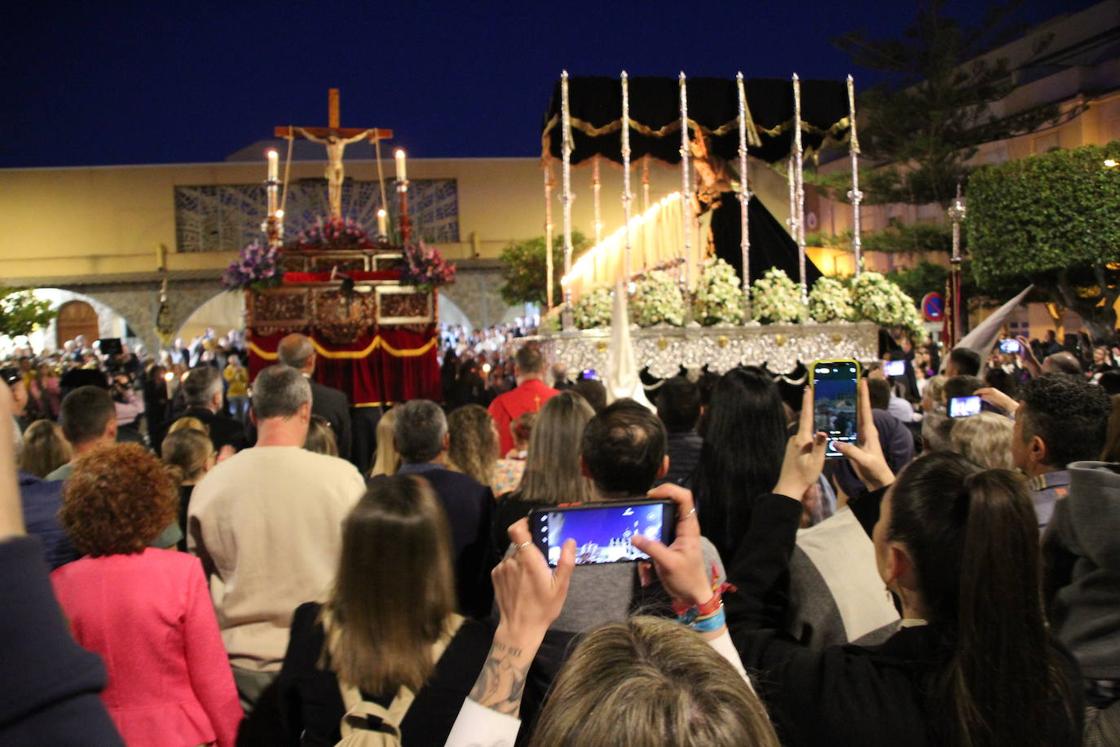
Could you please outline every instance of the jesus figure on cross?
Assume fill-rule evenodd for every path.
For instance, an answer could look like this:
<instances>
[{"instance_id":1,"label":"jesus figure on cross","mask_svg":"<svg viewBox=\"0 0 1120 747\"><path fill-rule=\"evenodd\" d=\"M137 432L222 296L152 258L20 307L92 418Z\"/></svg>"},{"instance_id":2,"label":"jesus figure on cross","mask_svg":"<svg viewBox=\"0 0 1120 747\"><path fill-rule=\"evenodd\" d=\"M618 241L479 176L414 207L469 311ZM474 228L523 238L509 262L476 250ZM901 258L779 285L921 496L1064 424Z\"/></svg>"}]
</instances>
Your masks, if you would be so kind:
<instances>
[{"instance_id":1,"label":"jesus figure on cross","mask_svg":"<svg viewBox=\"0 0 1120 747\"><path fill-rule=\"evenodd\" d=\"M344 177L343 155L346 146L376 135L376 130L366 130L350 138L342 138L331 133L324 138L317 137L306 129L301 127L297 128L303 137L310 141L324 145L327 152L328 162L325 173L328 184L328 200L332 216L341 216L342 188Z\"/></svg>"}]
</instances>

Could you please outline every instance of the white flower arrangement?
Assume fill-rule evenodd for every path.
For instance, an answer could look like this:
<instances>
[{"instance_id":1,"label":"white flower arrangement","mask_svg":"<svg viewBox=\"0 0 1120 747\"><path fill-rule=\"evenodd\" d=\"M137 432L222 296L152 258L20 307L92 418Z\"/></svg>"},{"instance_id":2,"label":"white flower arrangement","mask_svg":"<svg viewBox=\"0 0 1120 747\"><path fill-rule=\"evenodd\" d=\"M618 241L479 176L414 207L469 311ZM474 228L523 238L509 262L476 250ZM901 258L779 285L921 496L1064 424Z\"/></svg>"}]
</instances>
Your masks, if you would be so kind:
<instances>
[{"instance_id":1,"label":"white flower arrangement","mask_svg":"<svg viewBox=\"0 0 1120 747\"><path fill-rule=\"evenodd\" d=\"M664 271L653 271L637 282L635 292L629 301L629 310L631 321L642 327L650 327L660 324L667 324L675 326L683 326L685 314L685 303L676 281Z\"/></svg>"},{"instance_id":2,"label":"white flower arrangement","mask_svg":"<svg viewBox=\"0 0 1120 747\"><path fill-rule=\"evenodd\" d=\"M823 323L837 321L852 321L855 317L855 311L852 301L852 293L848 286L841 281L834 278L822 276L817 280L809 294L809 313L814 320Z\"/></svg>"},{"instance_id":3,"label":"white flower arrangement","mask_svg":"<svg viewBox=\"0 0 1120 747\"><path fill-rule=\"evenodd\" d=\"M731 265L722 259L717 258L705 261L701 269L693 300L693 316L696 321L705 326L720 324L739 324L743 321L744 309L744 297L739 276Z\"/></svg>"},{"instance_id":4,"label":"white flower arrangement","mask_svg":"<svg viewBox=\"0 0 1120 747\"><path fill-rule=\"evenodd\" d=\"M913 335L920 336L924 334L923 323L914 301L895 284L879 273L865 271L859 277L854 279L851 286L853 303L857 314L861 317L885 327L895 326L904 328Z\"/></svg>"},{"instance_id":5,"label":"white flower arrangement","mask_svg":"<svg viewBox=\"0 0 1120 747\"><path fill-rule=\"evenodd\" d=\"M573 304L573 320L576 327L580 329L588 329L607 326L611 325L613 305L612 294L610 287L601 287L584 294Z\"/></svg>"},{"instance_id":6,"label":"white flower arrangement","mask_svg":"<svg viewBox=\"0 0 1120 747\"><path fill-rule=\"evenodd\" d=\"M799 285L787 276L784 271L776 268L772 268L752 284L752 313L755 320L764 323L791 323L804 321L806 314L806 306L801 302Z\"/></svg>"}]
</instances>

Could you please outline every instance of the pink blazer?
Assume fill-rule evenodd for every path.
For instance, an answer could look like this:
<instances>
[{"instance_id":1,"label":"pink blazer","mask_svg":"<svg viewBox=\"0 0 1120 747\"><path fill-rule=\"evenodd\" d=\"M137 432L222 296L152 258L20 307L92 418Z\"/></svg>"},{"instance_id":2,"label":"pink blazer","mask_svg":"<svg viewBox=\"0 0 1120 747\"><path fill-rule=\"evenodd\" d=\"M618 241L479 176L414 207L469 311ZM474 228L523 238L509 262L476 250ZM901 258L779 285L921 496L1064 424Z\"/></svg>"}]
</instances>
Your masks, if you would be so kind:
<instances>
[{"instance_id":1,"label":"pink blazer","mask_svg":"<svg viewBox=\"0 0 1120 747\"><path fill-rule=\"evenodd\" d=\"M176 551L148 548L139 554L86 557L59 568L50 575L54 589L79 644L103 657L108 673L108 685L101 697L127 745L191 746L215 742L222 747L234 745L242 711L199 559Z\"/></svg>"}]
</instances>

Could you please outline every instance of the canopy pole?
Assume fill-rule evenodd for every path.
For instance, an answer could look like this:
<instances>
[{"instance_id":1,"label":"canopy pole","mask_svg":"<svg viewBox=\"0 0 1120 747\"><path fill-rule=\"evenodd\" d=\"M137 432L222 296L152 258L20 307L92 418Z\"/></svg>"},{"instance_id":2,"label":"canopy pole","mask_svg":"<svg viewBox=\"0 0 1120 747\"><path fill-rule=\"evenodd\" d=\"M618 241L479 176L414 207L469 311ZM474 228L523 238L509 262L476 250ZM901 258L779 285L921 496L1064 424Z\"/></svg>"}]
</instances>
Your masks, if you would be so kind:
<instances>
[{"instance_id":1,"label":"canopy pole","mask_svg":"<svg viewBox=\"0 0 1120 747\"><path fill-rule=\"evenodd\" d=\"M571 157L573 146L570 125L569 90L569 79L568 72L563 70L561 80L562 124L562 194L563 216L564 274L566 279L571 270L573 250L572 237L572 204L573 196L571 190ZM563 300L566 314L570 317L571 301L571 291L566 283L563 288Z\"/></svg>"},{"instance_id":2,"label":"canopy pole","mask_svg":"<svg viewBox=\"0 0 1120 747\"><path fill-rule=\"evenodd\" d=\"M799 279L802 303L807 303L808 297L806 273L806 247L804 227L804 200L803 163L803 148L802 141L800 81L798 75L793 73L794 115L795 124L794 135L794 143L796 207L796 240L798 247Z\"/></svg>"},{"instance_id":3,"label":"canopy pole","mask_svg":"<svg viewBox=\"0 0 1120 747\"><path fill-rule=\"evenodd\" d=\"M628 86L628 73L622 70L621 77L622 116L621 145L621 152L623 164L623 183L622 202L624 214L625 235L624 240L624 273L627 292L633 275L632 258L631 227L630 228L632 195L631 191L631 165L630 124Z\"/></svg>"},{"instance_id":4,"label":"canopy pole","mask_svg":"<svg viewBox=\"0 0 1120 747\"><path fill-rule=\"evenodd\" d=\"M554 229L552 211L553 171L551 157L543 168L544 180L545 218L545 239L546 271L547 277L546 294L547 310L551 310L554 306L554 277L555 273L553 251L553 233Z\"/></svg>"},{"instance_id":5,"label":"canopy pole","mask_svg":"<svg viewBox=\"0 0 1120 747\"><path fill-rule=\"evenodd\" d=\"M859 186L858 161L860 150L857 134L857 129L855 105L854 80L850 73L847 77L847 86L849 106L850 134L851 189L847 194L852 206L852 248L854 256L855 276L859 277L862 271L861 240L861 225L860 206L863 196Z\"/></svg>"},{"instance_id":6,"label":"canopy pole","mask_svg":"<svg viewBox=\"0 0 1120 747\"><path fill-rule=\"evenodd\" d=\"M686 77L682 70L679 75L680 106L681 122L681 147L680 151L681 161L682 195L684 206L683 215L684 225L683 240L684 262L683 285L686 296L691 286L691 279L693 211L691 184L689 169L690 147L688 128L688 111Z\"/></svg>"},{"instance_id":7,"label":"canopy pole","mask_svg":"<svg viewBox=\"0 0 1120 747\"><path fill-rule=\"evenodd\" d=\"M749 258L750 250L749 227L749 205L750 195L748 181L748 161L746 127L746 107L743 75L740 71L736 76L738 101L739 151L738 149L740 178L739 191L739 200L741 208L741 240L740 244L742 265L742 288L745 294L749 292L750 282L750 273Z\"/></svg>"}]
</instances>

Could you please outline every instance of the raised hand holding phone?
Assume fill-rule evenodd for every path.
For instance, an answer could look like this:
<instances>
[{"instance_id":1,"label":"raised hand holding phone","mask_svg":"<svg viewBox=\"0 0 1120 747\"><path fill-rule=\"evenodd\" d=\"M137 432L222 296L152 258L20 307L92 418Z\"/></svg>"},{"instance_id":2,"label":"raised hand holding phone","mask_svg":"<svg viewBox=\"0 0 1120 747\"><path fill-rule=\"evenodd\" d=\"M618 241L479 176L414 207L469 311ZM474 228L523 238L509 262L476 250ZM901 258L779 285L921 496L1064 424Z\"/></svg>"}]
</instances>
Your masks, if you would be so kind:
<instances>
[{"instance_id":1,"label":"raised hand holding phone","mask_svg":"<svg viewBox=\"0 0 1120 747\"><path fill-rule=\"evenodd\" d=\"M632 541L635 547L649 555L662 585L673 599L688 606L701 605L713 597L712 582L702 553L700 529L691 491L669 482L651 490L648 494L651 498L672 500L676 505L676 526L674 541L667 546L659 541L640 536L634 537Z\"/></svg>"},{"instance_id":2,"label":"raised hand holding phone","mask_svg":"<svg viewBox=\"0 0 1120 747\"><path fill-rule=\"evenodd\" d=\"M894 475L886 461L874 422L866 380L859 383L858 431L859 435L857 444L846 443L838 444L837 448L850 462L858 477L869 490L877 490L893 483Z\"/></svg>"},{"instance_id":3,"label":"raised hand holding phone","mask_svg":"<svg viewBox=\"0 0 1120 747\"><path fill-rule=\"evenodd\" d=\"M773 492L800 501L810 486L816 483L822 472L829 439L829 435L815 427L814 388L806 387L804 392L798 430L788 441L779 478ZM843 444L836 443L837 448Z\"/></svg>"}]
</instances>

